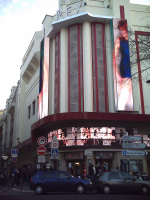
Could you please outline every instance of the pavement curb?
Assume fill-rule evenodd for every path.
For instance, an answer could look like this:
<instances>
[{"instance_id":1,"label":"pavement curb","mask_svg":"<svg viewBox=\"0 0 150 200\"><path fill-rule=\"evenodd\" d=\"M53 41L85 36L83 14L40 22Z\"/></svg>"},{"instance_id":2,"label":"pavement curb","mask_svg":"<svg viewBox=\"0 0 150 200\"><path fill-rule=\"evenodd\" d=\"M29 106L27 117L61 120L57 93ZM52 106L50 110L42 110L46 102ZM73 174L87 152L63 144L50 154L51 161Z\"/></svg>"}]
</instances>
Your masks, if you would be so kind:
<instances>
[{"instance_id":1,"label":"pavement curb","mask_svg":"<svg viewBox=\"0 0 150 200\"><path fill-rule=\"evenodd\" d=\"M34 193L34 191L25 190L15 189L17 188L12 188L13 191L25 192L30 193Z\"/></svg>"}]
</instances>

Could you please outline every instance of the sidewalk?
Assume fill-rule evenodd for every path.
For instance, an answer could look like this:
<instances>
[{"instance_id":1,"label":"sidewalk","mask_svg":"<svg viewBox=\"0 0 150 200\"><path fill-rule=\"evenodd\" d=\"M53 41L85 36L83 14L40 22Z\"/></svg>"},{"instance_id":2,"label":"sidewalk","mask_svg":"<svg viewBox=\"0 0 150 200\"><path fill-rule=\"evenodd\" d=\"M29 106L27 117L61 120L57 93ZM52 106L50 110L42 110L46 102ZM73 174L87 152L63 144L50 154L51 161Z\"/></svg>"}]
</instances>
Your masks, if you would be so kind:
<instances>
[{"instance_id":1,"label":"sidewalk","mask_svg":"<svg viewBox=\"0 0 150 200\"><path fill-rule=\"evenodd\" d=\"M21 185L17 186L15 186L11 189L14 191L19 191L23 192L34 193L34 192L32 189L31 191L29 185L23 184L21 188ZM10 186L9 188L8 187L8 185L7 185L4 187L9 189L11 190Z\"/></svg>"}]
</instances>

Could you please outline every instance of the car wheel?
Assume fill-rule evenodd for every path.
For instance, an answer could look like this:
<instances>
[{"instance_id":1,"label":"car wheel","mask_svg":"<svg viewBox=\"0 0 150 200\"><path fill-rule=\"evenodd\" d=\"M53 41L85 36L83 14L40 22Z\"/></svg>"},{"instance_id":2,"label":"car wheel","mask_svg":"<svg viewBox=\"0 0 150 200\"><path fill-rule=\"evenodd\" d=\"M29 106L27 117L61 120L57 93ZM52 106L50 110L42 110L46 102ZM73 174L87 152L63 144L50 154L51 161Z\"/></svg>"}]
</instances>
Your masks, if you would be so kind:
<instances>
[{"instance_id":1,"label":"car wheel","mask_svg":"<svg viewBox=\"0 0 150 200\"><path fill-rule=\"evenodd\" d=\"M111 190L110 186L109 185L105 185L103 188L103 193L105 194L109 194Z\"/></svg>"},{"instance_id":2,"label":"car wheel","mask_svg":"<svg viewBox=\"0 0 150 200\"><path fill-rule=\"evenodd\" d=\"M44 193L44 190L42 185L38 185L36 186L34 192L35 190L35 194L40 195Z\"/></svg>"},{"instance_id":3,"label":"car wheel","mask_svg":"<svg viewBox=\"0 0 150 200\"><path fill-rule=\"evenodd\" d=\"M148 193L148 189L147 186L142 186L141 189L141 193L145 195L149 194Z\"/></svg>"},{"instance_id":4,"label":"car wheel","mask_svg":"<svg viewBox=\"0 0 150 200\"><path fill-rule=\"evenodd\" d=\"M78 194L82 194L86 192L85 191L84 185L80 184L79 183L76 187L76 191Z\"/></svg>"}]
</instances>

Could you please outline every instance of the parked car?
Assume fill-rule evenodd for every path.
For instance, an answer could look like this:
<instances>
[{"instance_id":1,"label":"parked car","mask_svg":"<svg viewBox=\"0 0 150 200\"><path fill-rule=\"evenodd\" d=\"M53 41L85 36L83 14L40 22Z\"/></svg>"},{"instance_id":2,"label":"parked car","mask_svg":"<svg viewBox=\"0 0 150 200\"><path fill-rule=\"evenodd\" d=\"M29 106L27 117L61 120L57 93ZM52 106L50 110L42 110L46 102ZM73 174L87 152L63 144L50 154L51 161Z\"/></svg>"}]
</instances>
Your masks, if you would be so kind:
<instances>
[{"instance_id":1,"label":"parked car","mask_svg":"<svg viewBox=\"0 0 150 200\"><path fill-rule=\"evenodd\" d=\"M74 191L81 194L86 192L87 191L92 191L93 187L92 182L89 180L82 179L76 178L64 171L39 171L31 178L30 183L30 189L35 191L35 192L37 195L46 193L47 192L69 192Z\"/></svg>"},{"instance_id":2,"label":"parked car","mask_svg":"<svg viewBox=\"0 0 150 200\"><path fill-rule=\"evenodd\" d=\"M102 192L106 194L108 194L112 191L131 191L140 192L143 194L148 194L150 191L150 183L146 181L135 179L132 175L127 172L105 172L100 178L97 184L97 191L98 193Z\"/></svg>"}]
</instances>

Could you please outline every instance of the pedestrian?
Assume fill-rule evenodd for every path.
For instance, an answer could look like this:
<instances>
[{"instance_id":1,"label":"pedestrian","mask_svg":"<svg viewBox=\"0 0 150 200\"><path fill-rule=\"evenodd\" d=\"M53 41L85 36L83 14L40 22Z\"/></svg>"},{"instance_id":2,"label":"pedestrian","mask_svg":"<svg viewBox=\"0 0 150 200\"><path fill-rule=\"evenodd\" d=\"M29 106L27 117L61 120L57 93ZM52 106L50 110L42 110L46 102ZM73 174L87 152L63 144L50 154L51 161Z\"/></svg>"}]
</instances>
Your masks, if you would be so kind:
<instances>
[{"instance_id":1,"label":"pedestrian","mask_svg":"<svg viewBox=\"0 0 150 200\"><path fill-rule=\"evenodd\" d=\"M27 184L28 186L30 181L31 175L31 168L29 164L28 167L26 171L26 178Z\"/></svg>"}]
</instances>

